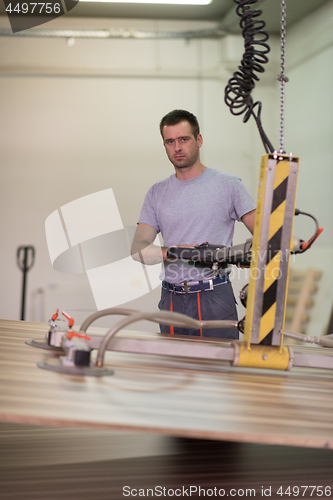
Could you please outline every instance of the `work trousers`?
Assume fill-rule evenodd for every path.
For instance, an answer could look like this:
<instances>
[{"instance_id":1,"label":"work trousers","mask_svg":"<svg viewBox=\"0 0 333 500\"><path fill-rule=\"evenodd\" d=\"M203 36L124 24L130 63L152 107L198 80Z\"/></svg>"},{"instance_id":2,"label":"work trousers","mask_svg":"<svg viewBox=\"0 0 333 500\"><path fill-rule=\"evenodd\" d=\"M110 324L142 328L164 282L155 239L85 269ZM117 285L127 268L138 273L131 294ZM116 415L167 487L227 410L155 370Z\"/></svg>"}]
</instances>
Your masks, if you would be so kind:
<instances>
[{"instance_id":1,"label":"work trousers","mask_svg":"<svg viewBox=\"0 0 333 500\"><path fill-rule=\"evenodd\" d=\"M162 288L161 299L158 305L160 310L172 311L187 315L198 320L238 320L234 294L231 283L228 281L217 286L212 290L208 290L197 292L180 294ZM160 329L161 333L171 333L183 335L199 336L232 339L239 339L239 333L237 329L204 329L198 330L187 328L172 327L164 325L160 325Z\"/></svg>"}]
</instances>

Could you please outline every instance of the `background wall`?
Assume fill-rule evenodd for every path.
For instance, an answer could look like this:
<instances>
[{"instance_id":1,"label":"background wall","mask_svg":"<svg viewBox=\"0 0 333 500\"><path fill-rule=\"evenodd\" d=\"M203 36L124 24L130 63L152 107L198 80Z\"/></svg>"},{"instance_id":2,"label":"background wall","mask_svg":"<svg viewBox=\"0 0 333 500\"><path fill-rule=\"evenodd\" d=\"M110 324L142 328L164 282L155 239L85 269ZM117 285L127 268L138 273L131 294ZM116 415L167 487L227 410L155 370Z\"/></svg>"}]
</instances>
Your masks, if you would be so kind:
<instances>
[{"instance_id":1,"label":"background wall","mask_svg":"<svg viewBox=\"0 0 333 500\"><path fill-rule=\"evenodd\" d=\"M333 102L329 97L331 93L333 73L333 1L324 8L320 9L312 15L295 25L288 35L286 57L288 62L287 73L290 80L286 88L286 126L285 130L286 146L301 159L298 183L297 207L316 216L324 231L311 250L302 255L297 256L292 264L294 268L314 267L322 271L319 292L315 300L315 305L311 312L311 321L308 331L315 335L324 333L332 307L332 294L333 270L332 266L333 248L333 234L331 216L333 208L332 198L333 176L332 145L333 129ZM314 225L307 217L295 217L294 234L306 239L310 238Z\"/></svg>"},{"instance_id":2,"label":"background wall","mask_svg":"<svg viewBox=\"0 0 333 500\"><path fill-rule=\"evenodd\" d=\"M166 158L158 129L159 119L173 108L189 109L198 116L204 139L202 161L208 166L239 175L255 198L261 156L264 152L254 123L243 124L241 118L232 116L224 103L224 87L239 63L243 50L242 36L229 36L221 40L76 40L72 47L63 39L0 38L1 56L0 66L1 106L0 124L1 170L1 244L0 318L19 319L22 275L16 264L16 250L19 245L35 245L36 263L28 275L27 320L46 321L56 307L73 314L78 325L95 307L87 278L84 274L64 274L52 270L45 239L44 224L48 215L61 206L80 197L111 187L114 191L124 226L135 226L146 191L155 182L172 174L173 168ZM287 74L291 80L286 87L286 148L302 158L297 206L318 216L325 231L311 252L299 257L295 265L299 267L317 267L325 272L311 328L314 334L323 333L331 309L332 293L328 285L332 278L331 263L333 243L330 217L332 176L332 101L328 98L332 79L332 3L288 32ZM270 38L272 52L269 65L254 94L263 102L263 122L266 132L277 149L279 145L279 87L275 77L279 72L279 40ZM211 27L212 23L151 21L108 19L109 26L166 31ZM48 28L105 28L105 20L60 18L48 24ZM125 306L145 310L156 309L160 290L155 290ZM301 221L293 233L305 239L312 233L311 223ZM247 271L239 269L233 281L236 292L246 283ZM238 223L235 235L236 244L249 236L247 230ZM0 18L0 27L8 27L7 19ZM100 320L99 325L110 326L112 321ZM141 323L134 328L157 328Z\"/></svg>"}]
</instances>

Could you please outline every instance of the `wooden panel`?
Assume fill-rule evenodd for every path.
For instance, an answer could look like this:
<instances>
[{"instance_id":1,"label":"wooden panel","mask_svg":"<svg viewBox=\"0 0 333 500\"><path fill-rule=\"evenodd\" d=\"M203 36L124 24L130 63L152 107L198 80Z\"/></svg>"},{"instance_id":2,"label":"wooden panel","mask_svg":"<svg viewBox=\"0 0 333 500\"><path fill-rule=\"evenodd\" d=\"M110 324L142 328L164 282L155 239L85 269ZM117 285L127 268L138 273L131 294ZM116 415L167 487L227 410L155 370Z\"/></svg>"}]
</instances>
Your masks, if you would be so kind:
<instances>
[{"instance_id":1,"label":"wooden panel","mask_svg":"<svg viewBox=\"0 0 333 500\"><path fill-rule=\"evenodd\" d=\"M52 465L41 464L37 466L24 465L0 468L0 482L1 500L115 500L127 498L167 497L192 498L223 497L246 498L263 498L267 496L275 500L283 498L332 498L333 492L332 468L333 464L333 451L329 450L253 444L165 437L163 443L169 447L166 454L163 444L150 456L141 456L133 452L138 452L136 442L132 441L133 454L129 453L128 457L99 461L92 460L84 463L66 463L66 452L72 443L70 439L64 449L63 463ZM288 491L288 486L290 492L282 495L277 493ZM127 495L132 489L133 495Z\"/></svg>"},{"instance_id":2,"label":"wooden panel","mask_svg":"<svg viewBox=\"0 0 333 500\"><path fill-rule=\"evenodd\" d=\"M33 338L43 338L48 326L44 324L1 320L0 328L0 421L58 426L75 426L128 431L140 431L180 437L195 437L233 441L333 448L333 372L326 370L313 370L293 368L291 372L278 372L229 367L228 363L213 361L198 361L121 353L107 353L107 365L114 366L114 376L98 378L72 376L40 370L36 365L38 361L52 357L51 353L27 346L25 340ZM315 349L319 353L326 349L301 347L302 352ZM132 333L140 336L139 332Z\"/></svg>"}]
</instances>

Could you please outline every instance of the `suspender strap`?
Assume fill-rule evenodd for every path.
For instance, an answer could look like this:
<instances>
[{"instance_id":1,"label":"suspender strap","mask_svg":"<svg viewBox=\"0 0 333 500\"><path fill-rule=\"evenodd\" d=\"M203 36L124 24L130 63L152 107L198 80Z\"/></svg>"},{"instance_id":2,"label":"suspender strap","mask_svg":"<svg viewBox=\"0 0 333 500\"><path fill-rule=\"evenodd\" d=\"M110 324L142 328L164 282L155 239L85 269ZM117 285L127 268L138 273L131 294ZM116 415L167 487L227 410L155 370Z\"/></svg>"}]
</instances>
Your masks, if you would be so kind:
<instances>
[{"instance_id":1,"label":"suspender strap","mask_svg":"<svg viewBox=\"0 0 333 500\"><path fill-rule=\"evenodd\" d=\"M198 317L199 321L202 321L201 312L200 295L199 291L198 293L197 291L197 297L198 313ZM202 328L200 328L200 335L202 338Z\"/></svg>"},{"instance_id":2,"label":"suspender strap","mask_svg":"<svg viewBox=\"0 0 333 500\"><path fill-rule=\"evenodd\" d=\"M173 309L173 292L171 292L170 297L170 310L172 313ZM170 334L174 334L174 326L170 326Z\"/></svg>"}]
</instances>

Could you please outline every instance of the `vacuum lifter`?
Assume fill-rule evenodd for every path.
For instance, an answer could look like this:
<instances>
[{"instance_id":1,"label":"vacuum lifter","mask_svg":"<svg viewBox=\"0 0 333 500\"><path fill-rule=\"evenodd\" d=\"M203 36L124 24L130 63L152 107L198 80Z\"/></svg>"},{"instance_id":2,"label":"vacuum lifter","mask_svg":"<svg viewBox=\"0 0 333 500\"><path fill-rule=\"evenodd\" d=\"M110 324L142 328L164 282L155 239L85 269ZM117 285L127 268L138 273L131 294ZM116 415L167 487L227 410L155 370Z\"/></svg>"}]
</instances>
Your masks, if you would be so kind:
<instances>
[{"instance_id":1,"label":"vacuum lifter","mask_svg":"<svg viewBox=\"0 0 333 500\"><path fill-rule=\"evenodd\" d=\"M65 354L58 359L37 363L40 368L69 373L100 376L112 374L113 370L104 366L104 355L106 350L125 352L229 361L234 366L286 370L298 366L333 369L333 352L313 354L294 353L291 346L283 345L283 337L287 336L333 348L333 336L317 337L307 337L301 334L285 331L284 326L288 281L290 253L302 253L309 249L322 230L319 226L308 242L292 237L294 214L304 213L295 209L295 204L299 158L274 153L263 156L261 164L253 240L247 240L244 244L228 247L206 243L194 249L173 247L168 250L168 256L182 258L190 261L195 265L211 267L217 276L221 268L231 264L250 265L250 277L247 291L243 289L241 299L246 308L246 317L240 321L216 320L199 321L178 313L163 311L147 313L121 308L112 308L96 312L86 319L78 332L73 331L74 320L65 313L69 325L58 319L58 311L52 316L46 340L27 340L28 345L50 349ZM236 341L228 342L222 339L200 339L181 336L161 335L153 340L116 337L118 331L139 320L148 320L162 324L199 329L204 328L234 328L244 332L243 342ZM109 330L105 336L87 335L87 329L97 318L114 314L127 316ZM91 355L93 350L98 350L96 362L92 364Z\"/></svg>"}]
</instances>

